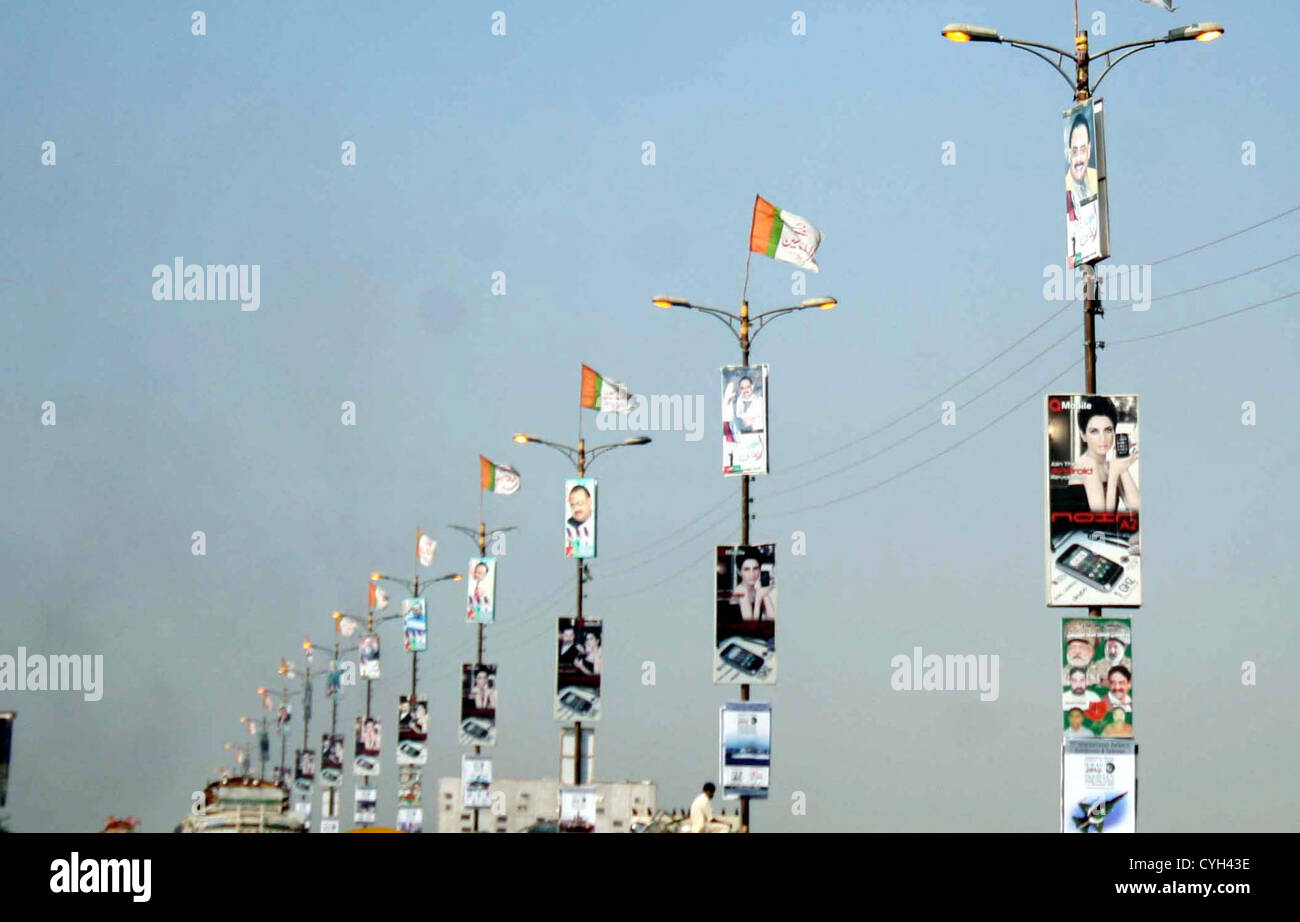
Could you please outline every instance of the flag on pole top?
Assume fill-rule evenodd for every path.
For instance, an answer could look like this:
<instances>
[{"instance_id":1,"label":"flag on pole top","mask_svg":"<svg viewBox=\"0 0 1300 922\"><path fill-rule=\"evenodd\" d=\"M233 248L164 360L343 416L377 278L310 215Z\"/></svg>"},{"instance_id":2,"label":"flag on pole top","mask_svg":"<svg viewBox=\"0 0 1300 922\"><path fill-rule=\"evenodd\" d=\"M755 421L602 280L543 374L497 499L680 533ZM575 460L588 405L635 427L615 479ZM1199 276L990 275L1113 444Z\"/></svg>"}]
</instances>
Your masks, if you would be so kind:
<instances>
[{"instance_id":1,"label":"flag on pole top","mask_svg":"<svg viewBox=\"0 0 1300 922\"><path fill-rule=\"evenodd\" d=\"M805 219L775 206L757 195L751 227L750 250L776 260L791 263L814 272L820 271L814 260L822 234Z\"/></svg>"},{"instance_id":2,"label":"flag on pole top","mask_svg":"<svg viewBox=\"0 0 1300 922\"><path fill-rule=\"evenodd\" d=\"M509 495L518 492L521 484L520 474L512 467L496 464L480 454L481 490L490 491L498 494Z\"/></svg>"},{"instance_id":3,"label":"flag on pole top","mask_svg":"<svg viewBox=\"0 0 1300 922\"><path fill-rule=\"evenodd\" d=\"M435 558L437 546L437 541L420 532L417 543L417 553L420 565L424 567L431 566Z\"/></svg>"},{"instance_id":4,"label":"flag on pole top","mask_svg":"<svg viewBox=\"0 0 1300 922\"><path fill-rule=\"evenodd\" d=\"M600 412L611 412L626 413L635 408L635 398L629 394L625 383L604 378L593 369L583 364L581 373L580 404L583 408L595 409Z\"/></svg>"}]
</instances>

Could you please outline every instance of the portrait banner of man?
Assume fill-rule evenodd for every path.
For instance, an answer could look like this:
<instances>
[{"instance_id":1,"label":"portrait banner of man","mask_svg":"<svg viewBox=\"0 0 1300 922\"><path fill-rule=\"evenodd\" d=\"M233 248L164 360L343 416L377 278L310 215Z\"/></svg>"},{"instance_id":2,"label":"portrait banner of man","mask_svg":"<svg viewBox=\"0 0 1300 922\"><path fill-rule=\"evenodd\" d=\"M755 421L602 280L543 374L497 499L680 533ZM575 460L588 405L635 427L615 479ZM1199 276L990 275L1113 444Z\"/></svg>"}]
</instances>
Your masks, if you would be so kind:
<instances>
[{"instance_id":1,"label":"portrait banner of man","mask_svg":"<svg viewBox=\"0 0 1300 922\"><path fill-rule=\"evenodd\" d=\"M476 557L470 559L467 569L467 623L495 623L495 593L496 557Z\"/></svg>"},{"instance_id":2,"label":"portrait banner of man","mask_svg":"<svg viewBox=\"0 0 1300 922\"><path fill-rule=\"evenodd\" d=\"M721 409L722 439L722 469L725 476L762 475L769 473L767 400L769 365L755 366L726 366L721 369L722 396Z\"/></svg>"},{"instance_id":3,"label":"portrait banner of man","mask_svg":"<svg viewBox=\"0 0 1300 922\"><path fill-rule=\"evenodd\" d=\"M359 673L362 679L375 680L381 678L380 661L380 640L378 635L374 633L368 633L361 636L358 649L359 663Z\"/></svg>"},{"instance_id":4,"label":"portrait banner of man","mask_svg":"<svg viewBox=\"0 0 1300 922\"><path fill-rule=\"evenodd\" d=\"M591 477L565 480L565 556L574 559L596 558L596 491L597 481Z\"/></svg>"},{"instance_id":5,"label":"portrait banner of man","mask_svg":"<svg viewBox=\"0 0 1300 922\"><path fill-rule=\"evenodd\" d=\"M1062 661L1063 727L1065 739L1134 738L1132 684L1132 623L1130 619L1092 619L1068 618L1062 620Z\"/></svg>"},{"instance_id":6,"label":"portrait banner of man","mask_svg":"<svg viewBox=\"0 0 1300 922\"><path fill-rule=\"evenodd\" d=\"M381 762L380 758L381 748L381 722L375 717L364 718L358 715L355 719L355 739L353 771L355 775L371 776L380 774Z\"/></svg>"},{"instance_id":7,"label":"portrait banner of man","mask_svg":"<svg viewBox=\"0 0 1300 922\"><path fill-rule=\"evenodd\" d=\"M775 632L777 597L775 582L775 543L752 546L716 546L713 680L715 684L775 684L777 675Z\"/></svg>"},{"instance_id":8,"label":"portrait banner of man","mask_svg":"<svg viewBox=\"0 0 1300 922\"><path fill-rule=\"evenodd\" d=\"M555 695L553 713L556 720L567 722L593 722L602 719L601 685L603 658L603 629L601 620L584 619L580 624L575 618L562 617L557 620L557 658Z\"/></svg>"},{"instance_id":9,"label":"portrait banner of man","mask_svg":"<svg viewBox=\"0 0 1300 922\"><path fill-rule=\"evenodd\" d=\"M1141 571L1138 397L1134 395L1049 394L1046 399L1046 594L1048 607L1136 607L1141 605Z\"/></svg>"},{"instance_id":10,"label":"portrait banner of man","mask_svg":"<svg viewBox=\"0 0 1300 922\"><path fill-rule=\"evenodd\" d=\"M1064 112L1064 131L1066 174L1067 266L1074 268L1109 257L1108 201L1104 152L1103 103L1102 99L1090 99Z\"/></svg>"},{"instance_id":11,"label":"portrait banner of man","mask_svg":"<svg viewBox=\"0 0 1300 922\"><path fill-rule=\"evenodd\" d=\"M425 696L400 695L399 699L398 714L398 740L396 763L400 766L421 766L427 763L428 702Z\"/></svg>"},{"instance_id":12,"label":"portrait banner of man","mask_svg":"<svg viewBox=\"0 0 1300 922\"><path fill-rule=\"evenodd\" d=\"M344 770L344 737L340 734L323 734L321 744L321 779L324 786L333 788L341 786Z\"/></svg>"},{"instance_id":13,"label":"portrait banner of man","mask_svg":"<svg viewBox=\"0 0 1300 922\"><path fill-rule=\"evenodd\" d=\"M427 652L427 629L426 600L422 597L403 599L402 610L404 629L404 644L406 652Z\"/></svg>"},{"instance_id":14,"label":"portrait banner of man","mask_svg":"<svg viewBox=\"0 0 1300 922\"><path fill-rule=\"evenodd\" d=\"M496 741L497 673L496 664L462 664L461 699L459 733L459 744L466 745L493 746Z\"/></svg>"},{"instance_id":15,"label":"portrait banner of man","mask_svg":"<svg viewBox=\"0 0 1300 922\"><path fill-rule=\"evenodd\" d=\"M1136 833L1137 795L1136 777L1137 745L1133 740L1102 740L1068 739L1063 742L1061 833Z\"/></svg>"}]
</instances>

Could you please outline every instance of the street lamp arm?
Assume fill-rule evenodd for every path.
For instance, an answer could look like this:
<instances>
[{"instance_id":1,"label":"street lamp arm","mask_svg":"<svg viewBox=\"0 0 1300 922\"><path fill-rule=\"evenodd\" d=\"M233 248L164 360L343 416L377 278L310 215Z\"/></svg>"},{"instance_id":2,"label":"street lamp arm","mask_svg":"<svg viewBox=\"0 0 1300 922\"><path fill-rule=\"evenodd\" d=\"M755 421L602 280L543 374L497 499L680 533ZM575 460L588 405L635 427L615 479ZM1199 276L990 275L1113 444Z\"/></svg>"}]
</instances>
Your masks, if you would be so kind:
<instances>
[{"instance_id":1,"label":"street lamp arm","mask_svg":"<svg viewBox=\"0 0 1300 922\"><path fill-rule=\"evenodd\" d=\"M599 455L618 448L641 444L647 444L649 440L648 438L643 442L629 442L627 441L605 444L592 449L588 449L586 453L586 468L589 469Z\"/></svg>"},{"instance_id":2,"label":"street lamp arm","mask_svg":"<svg viewBox=\"0 0 1300 922\"><path fill-rule=\"evenodd\" d=\"M1067 59L1074 60L1071 52L1048 45L1016 39L1004 38L1002 42L1032 54L1048 63L1052 68L1058 72L1071 88L1075 89L1075 80L1062 66L1062 62ZM1054 60L1041 51L1036 49L1042 49L1056 55L1058 60Z\"/></svg>"},{"instance_id":3,"label":"street lamp arm","mask_svg":"<svg viewBox=\"0 0 1300 922\"><path fill-rule=\"evenodd\" d=\"M762 329L769 323L777 317L799 311L813 309L821 309L821 305L813 304L803 304L769 310L754 316L751 320L750 342L752 343Z\"/></svg>"},{"instance_id":4,"label":"street lamp arm","mask_svg":"<svg viewBox=\"0 0 1300 922\"><path fill-rule=\"evenodd\" d=\"M1168 37L1162 37L1127 43L1119 45L1093 56L1093 60L1106 58L1106 67L1093 83L1093 93L1108 73L1119 63L1125 59L1141 51L1169 41ZM1122 50L1126 51L1112 61L1110 57L1113 53Z\"/></svg>"}]
</instances>

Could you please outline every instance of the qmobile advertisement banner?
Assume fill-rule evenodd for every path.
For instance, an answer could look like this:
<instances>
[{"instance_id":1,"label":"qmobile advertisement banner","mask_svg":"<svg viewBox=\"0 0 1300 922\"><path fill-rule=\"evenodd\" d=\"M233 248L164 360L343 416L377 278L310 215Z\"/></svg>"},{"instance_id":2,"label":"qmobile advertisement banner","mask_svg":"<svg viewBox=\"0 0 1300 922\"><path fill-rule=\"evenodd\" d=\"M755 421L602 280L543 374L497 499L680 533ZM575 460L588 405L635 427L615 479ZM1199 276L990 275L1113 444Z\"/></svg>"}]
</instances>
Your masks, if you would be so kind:
<instances>
[{"instance_id":1,"label":"qmobile advertisement banner","mask_svg":"<svg viewBox=\"0 0 1300 922\"><path fill-rule=\"evenodd\" d=\"M1056 394L1046 397L1046 546L1047 604L1051 607L1135 607L1141 604L1140 498L1138 396Z\"/></svg>"},{"instance_id":2,"label":"qmobile advertisement banner","mask_svg":"<svg viewBox=\"0 0 1300 922\"><path fill-rule=\"evenodd\" d=\"M1137 795L1136 768L1137 744L1131 740L1064 740L1062 771L1062 810L1061 833L1130 833L1136 831Z\"/></svg>"}]
</instances>

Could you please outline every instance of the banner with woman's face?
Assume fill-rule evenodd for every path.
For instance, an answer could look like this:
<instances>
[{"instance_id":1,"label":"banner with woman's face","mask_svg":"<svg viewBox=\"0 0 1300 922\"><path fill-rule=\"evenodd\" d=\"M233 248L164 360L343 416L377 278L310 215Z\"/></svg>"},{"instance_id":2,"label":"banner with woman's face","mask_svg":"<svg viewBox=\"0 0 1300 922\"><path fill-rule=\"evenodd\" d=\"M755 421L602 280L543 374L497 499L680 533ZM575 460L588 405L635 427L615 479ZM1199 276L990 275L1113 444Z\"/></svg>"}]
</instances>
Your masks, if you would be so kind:
<instances>
[{"instance_id":1,"label":"banner with woman's face","mask_svg":"<svg viewBox=\"0 0 1300 922\"><path fill-rule=\"evenodd\" d=\"M1062 659L1063 731L1065 739L1134 738L1132 676L1132 623L1130 619L1071 618L1062 620Z\"/></svg>"},{"instance_id":2,"label":"banner with woman's face","mask_svg":"<svg viewBox=\"0 0 1300 922\"><path fill-rule=\"evenodd\" d=\"M777 673L775 630L777 594L775 584L775 543L752 546L716 546L714 658L714 684L775 684Z\"/></svg>"},{"instance_id":3,"label":"banner with woman's face","mask_svg":"<svg viewBox=\"0 0 1300 922\"><path fill-rule=\"evenodd\" d=\"M602 718L601 683L603 660L603 630L601 620L585 619L580 624L573 618L558 618L557 623L557 656L555 696L553 711L554 719L565 722L593 722Z\"/></svg>"},{"instance_id":4,"label":"banner with woman's face","mask_svg":"<svg viewBox=\"0 0 1300 922\"><path fill-rule=\"evenodd\" d=\"M340 734L323 734L321 744L322 755L321 760L321 777L323 785L327 787L338 787L342 785L343 768L344 737Z\"/></svg>"},{"instance_id":5,"label":"banner with woman's face","mask_svg":"<svg viewBox=\"0 0 1300 922\"><path fill-rule=\"evenodd\" d=\"M1051 394L1046 399L1046 557L1047 603L1050 607L1135 607L1141 605L1141 568L1138 397L1134 395L1108 395Z\"/></svg>"},{"instance_id":6,"label":"banner with woman's face","mask_svg":"<svg viewBox=\"0 0 1300 922\"><path fill-rule=\"evenodd\" d=\"M459 730L459 744L464 745L493 746L496 741L497 673L497 666L489 664L467 664L462 664L461 698Z\"/></svg>"},{"instance_id":7,"label":"banner with woman's face","mask_svg":"<svg viewBox=\"0 0 1300 922\"><path fill-rule=\"evenodd\" d=\"M1104 151L1103 102L1099 99L1091 99L1064 112L1065 182L1067 254L1067 267L1077 267L1109 257L1108 202Z\"/></svg>"},{"instance_id":8,"label":"banner with woman's face","mask_svg":"<svg viewBox=\"0 0 1300 922\"><path fill-rule=\"evenodd\" d=\"M428 710L427 696L417 696L401 695L399 699L398 722L398 742L396 762L399 766L420 766L426 764L428 756L427 745Z\"/></svg>"},{"instance_id":9,"label":"banner with woman's face","mask_svg":"<svg viewBox=\"0 0 1300 922\"><path fill-rule=\"evenodd\" d=\"M380 719L357 716L355 720L355 737L353 770L356 775L368 776L380 774L381 730Z\"/></svg>"},{"instance_id":10,"label":"banner with woman's face","mask_svg":"<svg viewBox=\"0 0 1300 922\"><path fill-rule=\"evenodd\" d=\"M495 623L495 591L496 557L477 557L470 559L467 569L467 623Z\"/></svg>"},{"instance_id":11,"label":"banner with woman's face","mask_svg":"<svg viewBox=\"0 0 1300 922\"><path fill-rule=\"evenodd\" d=\"M591 477L565 480L565 556L574 559L596 558L596 480Z\"/></svg>"},{"instance_id":12,"label":"banner with woman's face","mask_svg":"<svg viewBox=\"0 0 1300 922\"><path fill-rule=\"evenodd\" d=\"M725 476L768 474L768 428L767 405L769 365L755 366L726 366L721 369L722 387L721 415L722 437L722 469Z\"/></svg>"}]
</instances>

